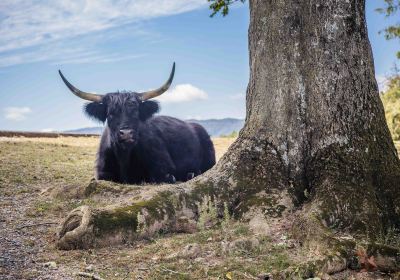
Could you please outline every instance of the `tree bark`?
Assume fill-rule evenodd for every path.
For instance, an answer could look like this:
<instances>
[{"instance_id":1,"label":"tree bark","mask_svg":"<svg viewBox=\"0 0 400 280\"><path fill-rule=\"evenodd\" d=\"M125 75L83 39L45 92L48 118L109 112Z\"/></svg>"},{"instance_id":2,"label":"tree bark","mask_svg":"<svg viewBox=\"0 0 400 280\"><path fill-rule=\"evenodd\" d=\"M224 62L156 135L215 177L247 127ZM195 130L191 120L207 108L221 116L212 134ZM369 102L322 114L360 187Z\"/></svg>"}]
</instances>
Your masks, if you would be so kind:
<instances>
[{"instance_id":1,"label":"tree bark","mask_svg":"<svg viewBox=\"0 0 400 280\"><path fill-rule=\"evenodd\" d=\"M250 5L251 19L249 31L250 64L251 74L247 96L247 114L246 125L241 134L241 138L255 136L259 140L269 143L281 164L283 180L296 206L311 204L318 207L319 217L326 226L376 236L390 227L400 227L400 168L399 160L384 117L384 113L375 78L372 54L367 32L365 16L365 1L289 1L273 1L251 0ZM258 148L257 144L253 141L251 146Z\"/></svg>"},{"instance_id":2,"label":"tree bark","mask_svg":"<svg viewBox=\"0 0 400 280\"><path fill-rule=\"evenodd\" d=\"M59 247L69 249L78 247L97 246L111 232L124 231L125 236L121 240L135 239L161 230L192 231L205 212L211 213L210 209L215 207L216 219L228 212L236 218L250 223L254 229L267 234L273 234L271 228L278 225L284 230L290 229L294 237L309 245L325 240L332 232L347 233L373 241L388 230L400 228L400 163L386 123L374 73L373 59L366 26L364 0L341 1L333 0L296 1L278 0L250 0L250 25L249 30L250 76L246 100L246 122L238 138L225 155L213 169L192 181L176 186L168 186L168 190L132 205L131 208L97 209L91 210L90 242L83 246L82 239L88 240L86 233L66 243L65 235L79 224L71 226L67 218L60 233ZM139 226L140 222L146 226L146 230Z\"/></svg>"}]
</instances>

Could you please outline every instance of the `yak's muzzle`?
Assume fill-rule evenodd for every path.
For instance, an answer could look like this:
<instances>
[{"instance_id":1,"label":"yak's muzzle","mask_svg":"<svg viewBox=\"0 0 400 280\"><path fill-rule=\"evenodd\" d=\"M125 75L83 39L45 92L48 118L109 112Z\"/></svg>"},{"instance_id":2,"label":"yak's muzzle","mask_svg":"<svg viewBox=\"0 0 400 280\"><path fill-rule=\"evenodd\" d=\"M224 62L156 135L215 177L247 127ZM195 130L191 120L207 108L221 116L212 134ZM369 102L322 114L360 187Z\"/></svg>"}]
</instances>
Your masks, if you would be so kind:
<instances>
[{"instance_id":1,"label":"yak's muzzle","mask_svg":"<svg viewBox=\"0 0 400 280\"><path fill-rule=\"evenodd\" d=\"M118 137L119 135L119 141L122 142L128 143L132 143L134 142L133 133L133 129L120 129L119 132Z\"/></svg>"}]
</instances>

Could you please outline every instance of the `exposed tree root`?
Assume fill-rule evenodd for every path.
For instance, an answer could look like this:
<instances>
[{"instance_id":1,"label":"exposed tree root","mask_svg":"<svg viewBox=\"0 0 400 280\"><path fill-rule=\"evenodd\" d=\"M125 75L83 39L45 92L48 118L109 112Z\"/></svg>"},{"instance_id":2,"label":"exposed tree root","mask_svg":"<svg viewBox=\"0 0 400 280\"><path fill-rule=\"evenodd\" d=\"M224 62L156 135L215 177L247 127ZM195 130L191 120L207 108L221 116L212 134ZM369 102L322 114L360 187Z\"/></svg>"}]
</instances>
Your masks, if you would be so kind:
<instances>
[{"instance_id":1,"label":"exposed tree root","mask_svg":"<svg viewBox=\"0 0 400 280\"><path fill-rule=\"evenodd\" d=\"M160 232L194 232L196 229L196 207L194 200L189 209L180 202L185 196L185 192L181 189L174 189L174 192L165 189L157 193L151 191L142 193L140 199L132 204L127 206L111 206L104 208L95 209L88 206L84 206L77 208L70 212L64 221L58 235L57 247L65 250L107 246L132 242L138 239L150 237Z\"/></svg>"},{"instance_id":2,"label":"exposed tree root","mask_svg":"<svg viewBox=\"0 0 400 280\"><path fill-rule=\"evenodd\" d=\"M77 208L70 212L63 224L59 233L60 238L57 243L57 247L61 249L67 250L80 248L84 249L92 247L93 243L94 236L92 220L92 213L89 206L82 206Z\"/></svg>"},{"instance_id":3,"label":"exposed tree root","mask_svg":"<svg viewBox=\"0 0 400 280\"><path fill-rule=\"evenodd\" d=\"M188 191L181 188L176 188L172 191L164 191L153 196L147 200L140 201L130 206L95 209L85 206L73 210L66 219L59 233L58 248L67 250L81 248L100 247L133 242L138 239L147 238L163 232L193 232L201 229L200 223L216 223L226 215L226 209L218 209L219 202L209 192L195 195L197 188L204 188L204 185L199 184ZM338 238L331 230L324 227L315 218L308 216L306 224L300 222L302 217L304 222L304 213L298 213L294 216L297 223L292 222L290 217L285 214L277 220L286 220L291 225L290 230L291 235L302 243L302 250L308 253L310 260L275 274L273 279L296 279L296 277L312 277L338 273L346 269L363 270L377 270L385 272L400 271L400 250L380 244L358 242L354 239L349 237ZM253 221L258 217L255 210L263 208L258 205L254 209L242 216L242 220ZM264 228L277 227L276 220L272 217L268 223L264 219ZM374 264L370 267L365 267L365 259ZM253 212L252 218L248 215ZM307 227L309 231L303 229Z\"/></svg>"}]
</instances>

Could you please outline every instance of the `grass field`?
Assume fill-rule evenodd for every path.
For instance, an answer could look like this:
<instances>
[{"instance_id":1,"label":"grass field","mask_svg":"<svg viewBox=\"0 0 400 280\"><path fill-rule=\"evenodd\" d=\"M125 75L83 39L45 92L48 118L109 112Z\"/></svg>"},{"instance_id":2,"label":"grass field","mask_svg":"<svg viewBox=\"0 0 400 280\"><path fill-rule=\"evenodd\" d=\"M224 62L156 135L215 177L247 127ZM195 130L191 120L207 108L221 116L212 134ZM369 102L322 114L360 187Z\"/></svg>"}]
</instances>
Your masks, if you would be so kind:
<instances>
[{"instance_id":1,"label":"grass field","mask_svg":"<svg viewBox=\"0 0 400 280\"><path fill-rule=\"evenodd\" d=\"M129 202L129 186L124 186L92 196L83 196L81 190L87 186L93 177L93 168L99 137L78 137L38 138L0 137L0 279L81 279L76 273L83 272L94 273L105 279L258 279L258 275L299 265L299 258L294 245L285 235L279 240L272 240L267 237L254 235L246 225L229 220L223 221L221 226L205 228L194 234L165 235L161 237L116 247L87 250L59 251L54 247L58 224L69 211L80 205L88 205L99 207L112 203ZM213 139L218 159L222 156L234 139L230 138L217 138Z\"/></svg>"},{"instance_id":2,"label":"grass field","mask_svg":"<svg viewBox=\"0 0 400 280\"><path fill-rule=\"evenodd\" d=\"M139 242L134 245L115 248L108 248L85 251L66 252L57 250L54 246L58 224L69 211L81 205L101 206L113 201L119 201L118 194L110 198L110 194L101 195L96 197L83 197L78 191L88 185L94 174L93 169L97 146L99 141L98 137L27 138L23 137L0 137L0 223L5 226L0 227L0 279L37 279L43 277L47 279L80 279L75 274L92 265L94 272L106 279L198 279L208 275L216 279L232 270L232 264L239 266L238 260L221 258L217 255L211 258L203 258L211 251L216 255L222 241L243 236L248 232L245 227L231 225L232 229L225 229L223 235L221 230L209 229L193 235L184 234ZM216 150L217 158L220 158L234 140L230 138L217 138L213 140ZM200 252L185 257L173 256L174 252L185 250L186 244L195 243ZM56 268L46 267L47 262L56 262ZM211 266L206 262L213 261Z\"/></svg>"}]
</instances>

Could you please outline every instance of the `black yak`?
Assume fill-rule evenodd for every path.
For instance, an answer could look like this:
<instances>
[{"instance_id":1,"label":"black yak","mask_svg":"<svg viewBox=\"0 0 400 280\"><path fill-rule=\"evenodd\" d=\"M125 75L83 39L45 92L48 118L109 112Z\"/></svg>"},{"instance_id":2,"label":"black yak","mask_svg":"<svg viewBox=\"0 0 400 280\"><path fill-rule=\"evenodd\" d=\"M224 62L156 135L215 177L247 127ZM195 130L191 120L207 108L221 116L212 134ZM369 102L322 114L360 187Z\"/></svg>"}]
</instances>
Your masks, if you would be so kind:
<instances>
[{"instance_id":1,"label":"black yak","mask_svg":"<svg viewBox=\"0 0 400 280\"><path fill-rule=\"evenodd\" d=\"M86 104L84 110L87 115L106 124L98 151L96 165L96 179L133 184L146 183L175 183L175 181L185 181L210 169L215 163L215 153L212 141L204 128L199 124L185 122L175 118L166 116L153 116L160 110L157 102L148 100L167 91L172 82L175 70L175 62L169 78L163 86L158 89L142 93L130 92L118 92L102 95L80 91L67 81L60 70L59 73L66 85L76 96L92 102Z\"/></svg>"}]
</instances>

